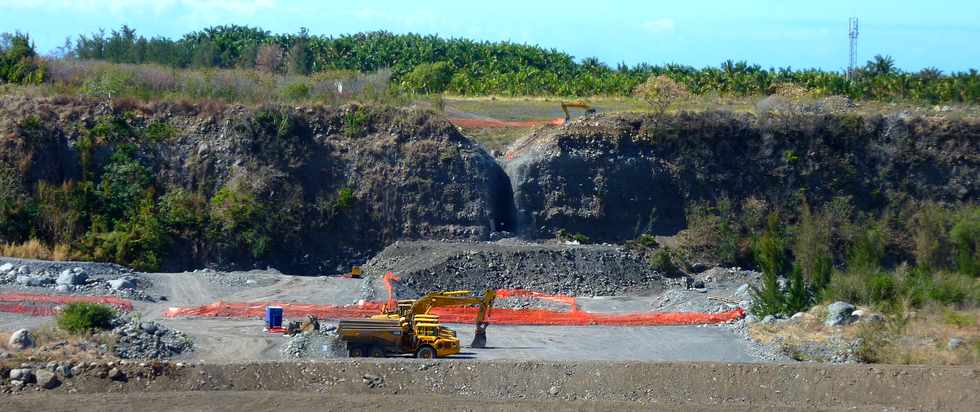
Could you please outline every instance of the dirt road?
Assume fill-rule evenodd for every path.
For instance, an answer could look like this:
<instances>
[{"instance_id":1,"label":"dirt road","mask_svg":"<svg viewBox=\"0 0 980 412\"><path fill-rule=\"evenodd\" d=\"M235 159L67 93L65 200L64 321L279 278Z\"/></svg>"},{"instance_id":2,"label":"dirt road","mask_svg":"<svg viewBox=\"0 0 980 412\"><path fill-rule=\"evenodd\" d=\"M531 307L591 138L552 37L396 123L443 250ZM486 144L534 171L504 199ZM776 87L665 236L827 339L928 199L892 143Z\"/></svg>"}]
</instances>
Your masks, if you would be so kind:
<instances>
[{"instance_id":1,"label":"dirt road","mask_svg":"<svg viewBox=\"0 0 980 412\"><path fill-rule=\"evenodd\" d=\"M89 375L80 376L45 394L25 393L4 398L4 410L118 410L137 407L141 410L339 410L347 406L360 409L397 406L400 411L457 407L467 410L631 410L641 409L688 410L970 410L980 403L980 369L973 367L937 367L797 364L781 365L726 363L576 362L494 361L432 361L389 359L364 359L317 362L284 362L191 366L150 379L115 382ZM70 389L76 393L64 396Z\"/></svg>"}]
</instances>

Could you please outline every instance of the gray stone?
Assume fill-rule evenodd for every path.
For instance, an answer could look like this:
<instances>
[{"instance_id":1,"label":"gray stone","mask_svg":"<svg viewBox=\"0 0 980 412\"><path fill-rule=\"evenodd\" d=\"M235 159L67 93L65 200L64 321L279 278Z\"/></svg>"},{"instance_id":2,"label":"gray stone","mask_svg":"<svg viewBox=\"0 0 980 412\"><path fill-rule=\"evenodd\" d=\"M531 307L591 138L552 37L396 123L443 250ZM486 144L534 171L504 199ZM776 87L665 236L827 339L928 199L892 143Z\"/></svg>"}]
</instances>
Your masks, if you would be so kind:
<instances>
[{"instance_id":1,"label":"gray stone","mask_svg":"<svg viewBox=\"0 0 980 412\"><path fill-rule=\"evenodd\" d=\"M13 333L10 337L8 341L8 346L16 350L21 350L29 348L34 346L35 342L34 338L32 334L29 330L25 329L19 329Z\"/></svg>"},{"instance_id":2,"label":"gray stone","mask_svg":"<svg viewBox=\"0 0 980 412\"><path fill-rule=\"evenodd\" d=\"M117 368L113 368L108 371L107 377L112 380L123 380L126 378L125 377L124 373Z\"/></svg>"},{"instance_id":3,"label":"gray stone","mask_svg":"<svg viewBox=\"0 0 980 412\"><path fill-rule=\"evenodd\" d=\"M850 324L857 320L857 316L853 314L855 307L849 303L837 301L828 306L828 313L825 321L825 325L830 327L846 325Z\"/></svg>"},{"instance_id":4,"label":"gray stone","mask_svg":"<svg viewBox=\"0 0 980 412\"><path fill-rule=\"evenodd\" d=\"M114 290L119 290L132 289L136 288L136 280L130 277L121 278L108 281L110 288Z\"/></svg>"},{"instance_id":5,"label":"gray stone","mask_svg":"<svg viewBox=\"0 0 980 412\"><path fill-rule=\"evenodd\" d=\"M73 286L67 285L58 285L55 287L55 291L62 293L69 293L73 291L74 290Z\"/></svg>"},{"instance_id":6,"label":"gray stone","mask_svg":"<svg viewBox=\"0 0 980 412\"><path fill-rule=\"evenodd\" d=\"M45 369L41 369L35 372L37 385L45 389L52 389L58 386L60 382L54 372Z\"/></svg>"},{"instance_id":7,"label":"gray stone","mask_svg":"<svg viewBox=\"0 0 980 412\"><path fill-rule=\"evenodd\" d=\"M14 269L14 266L10 263L5 263L2 265L0 265L0 273L4 273L9 272Z\"/></svg>"},{"instance_id":8,"label":"gray stone","mask_svg":"<svg viewBox=\"0 0 980 412\"><path fill-rule=\"evenodd\" d=\"M157 332L158 328L156 324L148 322L145 322L140 324L140 328L144 331L148 333L153 334Z\"/></svg>"},{"instance_id":9,"label":"gray stone","mask_svg":"<svg viewBox=\"0 0 980 412\"><path fill-rule=\"evenodd\" d=\"M954 350L960 347L963 343L963 339L956 337L949 339L947 346L949 350Z\"/></svg>"},{"instance_id":10,"label":"gray stone","mask_svg":"<svg viewBox=\"0 0 980 412\"><path fill-rule=\"evenodd\" d=\"M555 396L559 394L561 389L556 386L552 386L551 388L550 386L549 393L550 395Z\"/></svg>"},{"instance_id":11,"label":"gray stone","mask_svg":"<svg viewBox=\"0 0 980 412\"><path fill-rule=\"evenodd\" d=\"M71 365L67 364L65 364L58 367L57 372L61 374L62 376L66 378L70 378L74 376L74 369Z\"/></svg>"},{"instance_id":12,"label":"gray stone","mask_svg":"<svg viewBox=\"0 0 980 412\"><path fill-rule=\"evenodd\" d=\"M58 285L74 286L84 284L88 277L84 271L78 271L71 269L66 269L59 275L56 281Z\"/></svg>"},{"instance_id":13,"label":"gray stone","mask_svg":"<svg viewBox=\"0 0 980 412\"><path fill-rule=\"evenodd\" d=\"M765 324L768 324L775 323L776 319L773 315L766 315L762 320L761 322Z\"/></svg>"},{"instance_id":14,"label":"gray stone","mask_svg":"<svg viewBox=\"0 0 980 412\"><path fill-rule=\"evenodd\" d=\"M19 368L10 370L9 375L10 380L19 380L24 382L29 383L34 381L34 373L32 369L28 368Z\"/></svg>"},{"instance_id":15,"label":"gray stone","mask_svg":"<svg viewBox=\"0 0 980 412\"><path fill-rule=\"evenodd\" d=\"M17 273L22 275L29 274L29 268L26 266L22 265L17 269Z\"/></svg>"}]
</instances>

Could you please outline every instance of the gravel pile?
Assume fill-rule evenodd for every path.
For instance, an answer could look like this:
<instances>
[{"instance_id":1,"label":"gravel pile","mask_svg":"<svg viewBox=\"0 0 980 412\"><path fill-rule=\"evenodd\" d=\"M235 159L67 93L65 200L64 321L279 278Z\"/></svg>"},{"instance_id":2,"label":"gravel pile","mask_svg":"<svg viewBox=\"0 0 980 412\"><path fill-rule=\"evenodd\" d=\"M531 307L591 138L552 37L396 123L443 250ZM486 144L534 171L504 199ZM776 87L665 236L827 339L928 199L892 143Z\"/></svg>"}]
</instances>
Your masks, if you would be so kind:
<instances>
[{"instance_id":1,"label":"gravel pile","mask_svg":"<svg viewBox=\"0 0 980 412\"><path fill-rule=\"evenodd\" d=\"M512 244L501 242L458 242L411 241L393 243L363 266L367 274L379 276L391 270L402 278L395 287L399 297L420 296L430 291L447 290L525 289L555 294L604 296L632 294L663 290L664 278L639 257L621 247L605 245Z\"/></svg>"},{"instance_id":2,"label":"gravel pile","mask_svg":"<svg viewBox=\"0 0 980 412\"><path fill-rule=\"evenodd\" d=\"M169 358L193 350L193 342L191 338L179 331L173 330L161 324L154 322L141 322L135 319L117 318L115 326L111 332L118 337L114 350L116 356L125 359L158 359Z\"/></svg>"},{"instance_id":3,"label":"gravel pile","mask_svg":"<svg viewBox=\"0 0 980 412\"><path fill-rule=\"evenodd\" d=\"M235 288L246 288L268 286L276 282L275 280L267 276L258 276L261 275L282 275L279 271L271 268L264 270L254 270L246 272L222 272L206 268L193 271L194 273L203 277L211 284L221 286Z\"/></svg>"},{"instance_id":4,"label":"gravel pile","mask_svg":"<svg viewBox=\"0 0 980 412\"><path fill-rule=\"evenodd\" d=\"M115 264L88 262L61 262L6 258L0 258L0 286L28 291L40 288L49 289L61 293L92 295L114 295L130 299L151 300L143 290L150 286L147 280L139 278L132 270Z\"/></svg>"},{"instance_id":5,"label":"gravel pile","mask_svg":"<svg viewBox=\"0 0 980 412\"><path fill-rule=\"evenodd\" d=\"M308 359L346 357L346 349L344 344L336 334L336 326L324 326L321 330L304 333L300 333L293 336L283 346L280 351L282 358L287 359Z\"/></svg>"}]
</instances>

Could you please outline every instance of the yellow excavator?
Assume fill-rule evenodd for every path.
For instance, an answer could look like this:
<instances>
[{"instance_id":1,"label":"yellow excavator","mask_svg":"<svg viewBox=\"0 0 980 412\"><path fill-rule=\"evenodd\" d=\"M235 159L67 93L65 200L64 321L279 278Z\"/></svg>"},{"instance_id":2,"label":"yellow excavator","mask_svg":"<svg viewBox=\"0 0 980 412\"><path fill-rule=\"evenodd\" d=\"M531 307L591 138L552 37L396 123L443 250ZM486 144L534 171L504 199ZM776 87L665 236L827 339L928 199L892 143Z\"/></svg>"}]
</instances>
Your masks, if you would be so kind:
<instances>
[{"instance_id":1,"label":"yellow excavator","mask_svg":"<svg viewBox=\"0 0 980 412\"><path fill-rule=\"evenodd\" d=\"M580 101L568 102L561 102L561 108L565 115L564 122L566 125L571 119L569 108L579 108L584 109L586 114L593 114L597 111L584 101L578 100Z\"/></svg>"},{"instance_id":2,"label":"yellow excavator","mask_svg":"<svg viewBox=\"0 0 980 412\"><path fill-rule=\"evenodd\" d=\"M477 348L484 348L486 343L486 329L488 325L486 320L497 293L493 290L487 290L482 297L474 294L472 291L463 291L432 292L418 299L397 301L397 307L392 311L386 311L382 314L373 316L372 319L404 319L409 320L418 315L429 315L432 309L438 307L451 307L479 305L479 310L475 322L476 331L470 347Z\"/></svg>"},{"instance_id":3,"label":"yellow excavator","mask_svg":"<svg viewBox=\"0 0 980 412\"><path fill-rule=\"evenodd\" d=\"M387 308L380 314L364 320L340 320L337 331L342 341L346 342L349 357L367 356L382 357L392 354L412 354L419 358L430 358L451 356L460 352L460 345L456 332L441 325L437 316L429 313L433 308L440 307L481 305L476 320L476 331L471 347L482 348L486 346L486 329L488 325L486 319L496 297L495 291L489 290L481 297L469 291L433 292L415 300L399 300L395 308Z\"/></svg>"}]
</instances>

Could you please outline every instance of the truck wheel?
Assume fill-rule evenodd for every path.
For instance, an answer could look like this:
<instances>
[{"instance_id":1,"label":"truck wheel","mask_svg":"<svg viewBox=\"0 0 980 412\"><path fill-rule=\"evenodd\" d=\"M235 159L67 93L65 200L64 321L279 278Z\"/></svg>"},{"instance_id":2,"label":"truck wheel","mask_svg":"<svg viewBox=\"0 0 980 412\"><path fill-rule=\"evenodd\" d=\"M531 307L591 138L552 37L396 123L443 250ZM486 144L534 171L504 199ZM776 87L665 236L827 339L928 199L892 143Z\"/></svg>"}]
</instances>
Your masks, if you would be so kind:
<instances>
[{"instance_id":1,"label":"truck wheel","mask_svg":"<svg viewBox=\"0 0 980 412\"><path fill-rule=\"evenodd\" d=\"M370 357L377 358L381 358L385 357L385 351L379 346L375 346L370 349L369 354L370 352Z\"/></svg>"},{"instance_id":2,"label":"truck wheel","mask_svg":"<svg viewBox=\"0 0 980 412\"><path fill-rule=\"evenodd\" d=\"M348 349L348 355L350 358L361 357L365 356L364 350L363 347L359 346L349 346Z\"/></svg>"},{"instance_id":3,"label":"truck wheel","mask_svg":"<svg viewBox=\"0 0 980 412\"><path fill-rule=\"evenodd\" d=\"M416 358L427 359L434 359L437 355L435 349L430 346L422 346L417 350L415 354Z\"/></svg>"}]
</instances>

